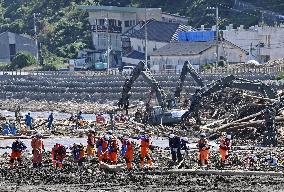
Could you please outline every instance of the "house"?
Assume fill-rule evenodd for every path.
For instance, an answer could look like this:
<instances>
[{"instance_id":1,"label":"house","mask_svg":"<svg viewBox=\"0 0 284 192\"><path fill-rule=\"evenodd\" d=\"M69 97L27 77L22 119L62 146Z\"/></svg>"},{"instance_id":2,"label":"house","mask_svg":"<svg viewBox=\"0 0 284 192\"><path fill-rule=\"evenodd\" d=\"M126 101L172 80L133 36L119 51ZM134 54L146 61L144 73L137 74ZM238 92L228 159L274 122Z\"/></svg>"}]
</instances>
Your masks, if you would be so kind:
<instances>
[{"instance_id":1,"label":"house","mask_svg":"<svg viewBox=\"0 0 284 192\"><path fill-rule=\"evenodd\" d=\"M147 33L147 54L150 55L154 51L166 45L171 42L175 42L178 41L178 36L179 32L188 31L192 29L188 26L183 24L177 23L171 23L152 19L147 21L146 25ZM145 22L138 24L132 28L122 35L122 39L123 53L122 61L124 65L135 65L141 61L141 60L145 60L145 53L146 49L145 44Z\"/></svg>"},{"instance_id":2,"label":"house","mask_svg":"<svg viewBox=\"0 0 284 192\"><path fill-rule=\"evenodd\" d=\"M248 29L244 29L242 25L236 29L234 29L231 23L223 32L223 37L227 40L231 42L245 50L250 53L250 59L256 60L261 63L268 62L266 61L279 59L284 57L284 45L283 41L284 37L284 26L277 26L273 27L269 26L253 26Z\"/></svg>"},{"instance_id":3,"label":"house","mask_svg":"<svg viewBox=\"0 0 284 192\"><path fill-rule=\"evenodd\" d=\"M150 55L150 68L153 73L172 72L179 74L181 72L183 65L185 61L190 61L190 62L196 70L199 70L202 65L207 64L211 64L216 62L216 48L217 44L215 40L211 41L195 42L186 41L182 42L174 42L170 43L155 51ZM219 56L226 59L228 63L234 63L245 62L248 56L248 52L235 45L230 42L225 40L226 41L219 42Z\"/></svg>"},{"instance_id":4,"label":"house","mask_svg":"<svg viewBox=\"0 0 284 192\"><path fill-rule=\"evenodd\" d=\"M28 52L37 57L38 50L37 47L35 40L30 37L30 36L8 32L2 32L4 33L0 33L0 62L10 62L15 57L16 53L21 52Z\"/></svg>"},{"instance_id":5,"label":"house","mask_svg":"<svg viewBox=\"0 0 284 192\"><path fill-rule=\"evenodd\" d=\"M189 20L189 18L188 17L182 16L176 14L172 14L164 12L162 12L162 21L166 22L175 23L179 23L187 25Z\"/></svg>"},{"instance_id":6,"label":"house","mask_svg":"<svg viewBox=\"0 0 284 192\"><path fill-rule=\"evenodd\" d=\"M157 20L161 20L162 18L161 8L146 8L123 7L109 6L78 6L79 9L84 10L89 12L89 18L90 28L92 32L92 40L95 51L101 52L106 52L109 45L111 49L110 54L110 67L116 67L121 65L122 46L121 35L141 21L145 20L145 11L147 19L153 18Z\"/></svg>"}]
</instances>

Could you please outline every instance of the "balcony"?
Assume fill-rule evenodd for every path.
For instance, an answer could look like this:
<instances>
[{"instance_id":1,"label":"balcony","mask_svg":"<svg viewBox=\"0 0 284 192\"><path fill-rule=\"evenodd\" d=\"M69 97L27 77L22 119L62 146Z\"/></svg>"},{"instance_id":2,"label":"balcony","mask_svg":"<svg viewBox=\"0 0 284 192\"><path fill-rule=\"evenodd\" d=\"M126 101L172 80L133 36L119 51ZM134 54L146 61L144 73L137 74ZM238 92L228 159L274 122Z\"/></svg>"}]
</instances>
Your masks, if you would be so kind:
<instances>
[{"instance_id":1,"label":"balcony","mask_svg":"<svg viewBox=\"0 0 284 192\"><path fill-rule=\"evenodd\" d=\"M99 25L91 25L91 30L94 32L107 32L107 28L105 26ZM109 26L108 31L110 33L122 33L122 27L118 26Z\"/></svg>"}]
</instances>

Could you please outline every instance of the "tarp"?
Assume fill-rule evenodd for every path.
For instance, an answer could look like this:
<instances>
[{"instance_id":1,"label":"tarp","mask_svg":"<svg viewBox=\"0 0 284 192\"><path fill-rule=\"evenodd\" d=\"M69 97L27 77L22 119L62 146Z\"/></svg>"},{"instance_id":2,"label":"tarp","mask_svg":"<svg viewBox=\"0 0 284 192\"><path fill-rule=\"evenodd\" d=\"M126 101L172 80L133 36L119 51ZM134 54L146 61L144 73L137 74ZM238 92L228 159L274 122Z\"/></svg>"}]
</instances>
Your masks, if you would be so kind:
<instances>
[{"instance_id":1,"label":"tarp","mask_svg":"<svg viewBox=\"0 0 284 192\"><path fill-rule=\"evenodd\" d=\"M178 39L180 42L185 41L197 42L200 41L210 41L214 40L216 35L215 31L193 31L191 32L180 32L178 35L179 38Z\"/></svg>"}]
</instances>

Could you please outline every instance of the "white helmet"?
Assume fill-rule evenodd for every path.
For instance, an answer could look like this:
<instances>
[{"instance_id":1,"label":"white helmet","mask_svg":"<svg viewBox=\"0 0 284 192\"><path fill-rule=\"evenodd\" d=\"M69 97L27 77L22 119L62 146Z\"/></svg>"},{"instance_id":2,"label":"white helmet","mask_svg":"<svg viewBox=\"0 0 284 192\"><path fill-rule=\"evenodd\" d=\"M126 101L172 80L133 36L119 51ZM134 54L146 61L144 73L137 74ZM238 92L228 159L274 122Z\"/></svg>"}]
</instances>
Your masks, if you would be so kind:
<instances>
[{"instance_id":1,"label":"white helmet","mask_svg":"<svg viewBox=\"0 0 284 192\"><path fill-rule=\"evenodd\" d=\"M171 134L170 133L169 138L171 138L171 139L175 137L175 135L173 134Z\"/></svg>"},{"instance_id":2,"label":"white helmet","mask_svg":"<svg viewBox=\"0 0 284 192\"><path fill-rule=\"evenodd\" d=\"M231 135L227 135L226 138L230 140L231 140Z\"/></svg>"},{"instance_id":3,"label":"white helmet","mask_svg":"<svg viewBox=\"0 0 284 192\"><path fill-rule=\"evenodd\" d=\"M188 140L188 137L182 137L182 140L186 142L188 142L189 138Z\"/></svg>"},{"instance_id":4,"label":"white helmet","mask_svg":"<svg viewBox=\"0 0 284 192\"><path fill-rule=\"evenodd\" d=\"M39 132L35 135L37 138L41 138L42 136L43 135Z\"/></svg>"},{"instance_id":5,"label":"white helmet","mask_svg":"<svg viewBox=\"0 0 284 192\"><path fill-rule=\"evenodd\" d=\"M201 133L200 136L202 137L206 137L206 134L205 133Z\"/></svg>"},{"instance_id":6,"label":"white helmet","mask_svg":"<svg viewBox=\"0 0 284 192\"><path fill-rule=\"evenodd\" d=\"M110 136L109 135L105 135L104 138L104 139L108 141L110 138Z\"/></svg>"},{"instance_id":7,"label":"white helmet","mask_svg":"<svg viewBox=\"0 0 284 192\"><path fill-rule=\"evenodd\" d=\"M112 135L113 131L112 130L108 130L107 133L110 135Z\"/></svg>"}]
</instances>

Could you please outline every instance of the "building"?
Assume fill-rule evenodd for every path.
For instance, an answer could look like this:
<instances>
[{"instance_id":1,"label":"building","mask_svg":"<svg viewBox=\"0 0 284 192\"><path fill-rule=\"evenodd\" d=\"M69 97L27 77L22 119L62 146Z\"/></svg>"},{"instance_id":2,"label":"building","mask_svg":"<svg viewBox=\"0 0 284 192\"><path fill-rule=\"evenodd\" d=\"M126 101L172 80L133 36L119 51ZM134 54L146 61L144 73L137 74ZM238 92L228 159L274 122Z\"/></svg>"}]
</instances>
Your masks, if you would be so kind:
<instances>
[{"instance_id":1,"label":"building","mask_svg":"<svg viewBox=\"0 0 284 192\"><path fill-rule=\"evenodd\" d=\"M153 18L157 20L161 20L162 18L161 8L139 8L127 7L105 6L78 6L79 9L85 10L89 12L89 17L90 27L92 31L92 40L95 51L102 51L106 52L108 45L108 40L111 49L110 54L110 67L116 67L121 65L122 46L121 37L122 34L134 26L138 23L144 20L145 22L145 11L146 13L146 18L149 19ZM106 24L106 17L108 22L108 27Z\"/></svg>"},{"instance_id":2,"label":"building","mask_svg":"<svg viewBox=\"0 0 284 192\"><path fill-rule=\"evenodd\" d=\"M10 62L16 55L16 53L21 52L28 52L35 56L36 58L38 51L36 44L36 43L30 36L17 34L9 32L4 32L0 34L0 62Z\"/></svg>"},{"instance_id":3,"label":"building","mask_svg":"<svg viewBox=\"0 0 284 192\"><path fill-rule=\"evenodd\" d=\"M150 68L153 73L170 72L180 74L182 68L185 61L190 61L190 62L196 70L199 70L202 65L207 64L212 64L216 62L216 41L198 42L193 42L186 41L182 42L176 42L170 43L155 51L150 55ZM222 41L219 45L219 56L226 59L228 63L236 63L243 62L247 61L248 52L235 45L228 41Z\"/></svg>"},{"instance_id":4,"label":"building","mask_svg":"<svg viewBox=\"0 0 284 192\"><path fill-rule=\"evenodd\" d=\"M162 15L162 21L166 22L175 23L180 23L186 25L188 24L189 18L187 17L174 14L167 13L163 12Z\"/></svg>"},{"instance_id":5,"label":"building","mask_svg":"<svg viewBox=\"0 0 284 192\"><path fill-rule=\"evenodd\" d=\"M250 59L256 60L261 63L268 62L266 61L279 59L284 57L284 41L283 43L284 35L284 27L273 27L265 26L261 27L257 26L253 26L248 29L244 29L243 25L235 29L234 29L232 24L227 26L223 33L223 37L227 40L231 42L245 50L250 53Z\"/></svg>"},{"instance_id":6,"label":"building","mask_svg":"<svg viewBox=\"0 0 284 192\"><path fill-rule=\"evenodd\" d=\"M171 42L176 42L178 39L178 32L188 31L192 29L190 27L183 24L177 23L172 23L154 20L152 19L147 21L146 27L147 29L147 54L150 55L154 51L166 45ZM145 60L145 53L146 49L145 44L145 26L144 22L138 24L132 28L122 35L123 49L123 54L122 61L124 65L134 65L138 64L141 60Z\"/></svg>"}]
</instances>

